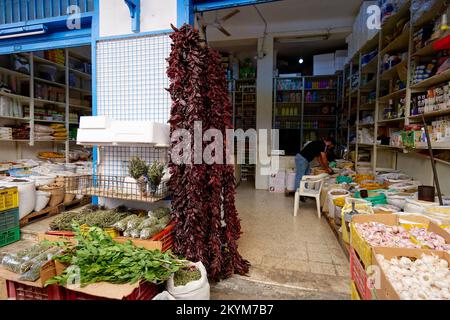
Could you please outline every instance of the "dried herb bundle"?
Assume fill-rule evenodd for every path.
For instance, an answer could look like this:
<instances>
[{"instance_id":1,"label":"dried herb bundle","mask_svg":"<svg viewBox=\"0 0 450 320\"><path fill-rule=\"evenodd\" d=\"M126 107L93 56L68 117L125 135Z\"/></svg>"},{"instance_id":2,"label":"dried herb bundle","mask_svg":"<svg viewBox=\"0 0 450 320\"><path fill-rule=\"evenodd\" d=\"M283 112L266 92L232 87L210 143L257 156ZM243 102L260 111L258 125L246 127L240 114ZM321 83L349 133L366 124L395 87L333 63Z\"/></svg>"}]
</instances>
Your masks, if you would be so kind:
<instances>
[{"instance_id":1,"label":"dried herb bundle","mask_svg":"<svg viewBox=\"0 0 450 320\"><path fill-rule=\"evenodd\" d=\"M176 221L174 251L193 261L202 261L207 269L211 280L216 281L229 277L234 273L243 274L248 273L249 263L240 256L237 249L237 242L241 234L240 223L235 206L235 183L233 166L224 164L176 164L171 160L169 167L171 178L169 184L172 194L172 211ZM226 137L225 130L231 128L232 110L226 85L225 73L221 65L218 53L202 44L198 32L187 24L178 29L172 26L175 32L171 36L173 41L171 54L168 60L169 64L168 72L172 102L170 121L171 133L179 129L186 129L194 138L194 121L201 121L203 133L209 129L218 129ZM214 154L216 158L222 156L222 163L226 163L224 155ZM182 141L181 139L172 142L172 148ZM194 144L191 143L191 154L194 154ZM223 141L224 149L227 141Z\"/></svg>"}]
</instances>

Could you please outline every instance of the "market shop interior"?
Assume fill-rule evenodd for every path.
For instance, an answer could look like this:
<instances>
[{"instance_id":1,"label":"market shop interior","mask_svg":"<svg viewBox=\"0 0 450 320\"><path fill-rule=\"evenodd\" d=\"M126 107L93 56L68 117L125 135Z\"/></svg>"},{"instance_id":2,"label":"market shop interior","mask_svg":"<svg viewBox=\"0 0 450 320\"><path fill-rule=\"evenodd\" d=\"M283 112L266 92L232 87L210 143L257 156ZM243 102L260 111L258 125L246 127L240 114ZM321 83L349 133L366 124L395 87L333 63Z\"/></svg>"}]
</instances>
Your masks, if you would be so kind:
<instances>
[{"instance_id":1,"label":"market shop interior","mask_svg":"<svg viewBox=\"0 0 450 320\"><path fill-rule=\"evenodd\" d=\"M15 258L49 253L36 243L81 237L106 237L123 250L131 239L147 260L168 252L184 237L173 222L181 218L174 207L190 202L179 199L193 190L171 192L170 181L177 172L169 169L170 131L182 93L176 91L174 76L187 62L172 66L190 45L196 50L206 45L218 51L232 113L232 123L235 129L277 130L277 139L270 139L267 155L271 172L258 160L257 148L247 140L244 151L246 163L234 165L235 202L242 233L237 243L240 255L251 263L248 273L208 284L206 270L214 277L210 262L193 264L200 287L188 297L195 299L337 299L342 300L449 299L448 290L450 239L450 109L449 6L445 0L382 0L378 1L342 0L286 0L278 1L256 1L249 5L218 6L218 1L197 1L194 24L199 33L177 30L119 35L101 28L114 25L118 16L103 14L100 25L101 39L94 48L89 45L11 52L0 57L0 299L123 299L182 299L185 282L174 286L174 275L162 274L164 286L123 283L120 291L111 283L69 291L60 280L69 277L65 264L54 262L56 278L43 275L43 263L31 271L14 268ZM401 270L407 279L399 285L389 265L398 257L403 265L425 264L444 277L444 285L414 288L415 275ZM328 166L316 158L296 189L297 154L310 143L331 139L335 148L327 156ZM384 270L381 288L370 287L366 267L378 263ZM367 27L373 16L370 6L380 8L380 26ZM118 10L129 18L130 6ZM172 43L185 37L189 33L187 44ZM234 189L220 191L232 198ZM60 286L45 287L45 280ZM189 183L180 179L178 189ZM0 18L0 25L10 23Z\"/></svg>"}]
</instances>

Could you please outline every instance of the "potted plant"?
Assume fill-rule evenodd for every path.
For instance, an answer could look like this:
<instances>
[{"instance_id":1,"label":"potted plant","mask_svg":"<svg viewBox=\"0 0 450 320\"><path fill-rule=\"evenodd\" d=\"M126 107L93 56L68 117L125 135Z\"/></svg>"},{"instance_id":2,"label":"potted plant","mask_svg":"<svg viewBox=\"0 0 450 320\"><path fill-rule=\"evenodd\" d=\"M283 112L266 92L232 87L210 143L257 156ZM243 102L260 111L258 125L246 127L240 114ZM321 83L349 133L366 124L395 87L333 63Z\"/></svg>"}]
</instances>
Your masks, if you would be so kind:
<instances>
[{"instance_id":1,"label":"potted plant","mask_svg":"<svg viewBox=\"0 0 450 320\"><path fill-rule=\"evenodd\" d=\"M129 162L128 168L129 174L136 182L139 188L139 191L144 195L146 195L147 191L147 173L149 169L149 167L146 162L138 157L133 157Z\"/></svg>"},{"instance_id":2,"label":"potted plant","mask_svg":"<svg viewBox=\"0 0 450 320\"><path fill-rule=\"evenodd\" d=\"M147 174L150 191L151 194L155 194L159 185L160 185L164 172L164 168L165 168L164 164L160 163L159 162L155 160L148 169L148 173Z\"/></svg>"}]
</instances>

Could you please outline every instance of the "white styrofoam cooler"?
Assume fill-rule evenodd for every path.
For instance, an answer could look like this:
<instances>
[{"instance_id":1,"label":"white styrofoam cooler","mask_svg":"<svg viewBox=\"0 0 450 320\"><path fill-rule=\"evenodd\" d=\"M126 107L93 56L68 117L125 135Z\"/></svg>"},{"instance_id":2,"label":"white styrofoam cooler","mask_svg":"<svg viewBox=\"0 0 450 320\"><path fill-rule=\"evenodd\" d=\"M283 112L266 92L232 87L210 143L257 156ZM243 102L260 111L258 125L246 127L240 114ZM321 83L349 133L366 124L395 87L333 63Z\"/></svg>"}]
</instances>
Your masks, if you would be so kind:
<instances>
[{"instance_id":1,"label":"white styrofoam cooler","mask_svg":"<svg viewBox=\"0 0 450 320\"><path fill-rule=\"evenodd\" d=\"M89 117L80 117L80 126L77 132L77 144L82 145L131 145L150 144L159 147L166 147L170 145L170 129L169 125L150 121L122 121L112 120L103 116L93 116Z\"/></svg>"}]
</instances>

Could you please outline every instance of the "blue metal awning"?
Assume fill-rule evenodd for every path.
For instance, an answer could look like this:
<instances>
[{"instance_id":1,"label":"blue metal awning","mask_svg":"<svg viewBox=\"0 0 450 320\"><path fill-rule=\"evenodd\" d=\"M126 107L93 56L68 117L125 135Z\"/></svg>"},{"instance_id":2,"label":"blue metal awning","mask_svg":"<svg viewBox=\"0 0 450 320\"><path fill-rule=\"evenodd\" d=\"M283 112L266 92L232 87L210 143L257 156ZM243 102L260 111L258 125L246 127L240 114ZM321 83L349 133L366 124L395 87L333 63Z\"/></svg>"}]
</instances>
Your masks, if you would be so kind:
<instances>
[{"instance_id":1,"label":"blue metal awning","mask_svg":"<svg viewBox=\"0 0 450 320\"><path fill-rule=\"evenodd\" d=\"M273 2L282 0L194 0L194 8L195 12L202 12L230 8L244 6L259 4Z\"/></svg>"}]
</instances>

